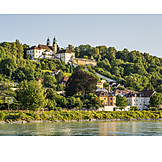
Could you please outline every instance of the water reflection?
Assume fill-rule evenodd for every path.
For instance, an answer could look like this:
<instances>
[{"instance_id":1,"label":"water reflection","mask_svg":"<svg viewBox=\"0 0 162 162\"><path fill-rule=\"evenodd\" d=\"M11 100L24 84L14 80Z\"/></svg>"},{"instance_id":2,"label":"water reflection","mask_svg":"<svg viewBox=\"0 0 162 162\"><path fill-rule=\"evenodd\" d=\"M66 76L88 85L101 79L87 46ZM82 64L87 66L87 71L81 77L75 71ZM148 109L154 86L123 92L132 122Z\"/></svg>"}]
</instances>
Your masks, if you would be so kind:
<instances>
[{"instance_id":1,"label":"water reflection","mask_svg":"<svg viewBox=\"0 0 162 162\"><path fill-rule=\"evenodd\" d=\"M17 124L0 124L0 135L6 136L8 135L13 136L161 136L162 134L162 121L123 121L117 122L113 121L115 122L79 122L59 123L54 123L56 122L48 123L37 123Z\"/></svg>"}]
</instances>

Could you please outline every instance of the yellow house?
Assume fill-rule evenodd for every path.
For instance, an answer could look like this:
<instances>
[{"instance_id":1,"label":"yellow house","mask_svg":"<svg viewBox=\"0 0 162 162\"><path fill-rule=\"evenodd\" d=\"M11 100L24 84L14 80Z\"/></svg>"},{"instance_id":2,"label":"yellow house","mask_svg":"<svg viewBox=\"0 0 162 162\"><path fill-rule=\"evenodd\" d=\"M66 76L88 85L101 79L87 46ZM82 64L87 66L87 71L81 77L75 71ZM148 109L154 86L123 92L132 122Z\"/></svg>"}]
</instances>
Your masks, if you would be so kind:
<instances>
[{"instance_id":1,"label":"yellow house","mask_svg":"<svg viewBox=\"0 0 162 162\"><path fill-rule=\"evenodd\" d=\"M103 106L115 106L116 104L116 96L111 95L113 94L108 94L107 92L98 91L100 92L96 92L96 94L99 98L101 102L102 101Z\"/></svg>"}]
</instances>

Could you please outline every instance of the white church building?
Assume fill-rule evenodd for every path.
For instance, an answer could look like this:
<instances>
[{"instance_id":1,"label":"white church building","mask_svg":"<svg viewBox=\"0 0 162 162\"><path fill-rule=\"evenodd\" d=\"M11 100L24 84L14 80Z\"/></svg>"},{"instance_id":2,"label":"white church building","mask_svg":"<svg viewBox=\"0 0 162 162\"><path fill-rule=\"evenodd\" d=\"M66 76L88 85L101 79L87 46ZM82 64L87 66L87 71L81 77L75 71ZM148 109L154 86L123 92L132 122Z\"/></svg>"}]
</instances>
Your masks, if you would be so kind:
<instances>
[{"instance_id":1,"label":"white church building","mask_svg":"<svg viewBox=\"0 0 162 162\"><path fill-rule=\"evenodd\" d=\"M52 59L50 58L62 59L65 63L66 65L69 61L73 61L73 60L75 57L75 53L69 50L70 49L65 49L57 51L57 42L55 36L53 39L53 43L51 47L50 40L48 37L46 45L42 45L40 44L37 46L33 46L27 49L27 55L31 55L31 58L32 60L37 59L46 59L44 58Z\"/></svg>"}]
</instances>

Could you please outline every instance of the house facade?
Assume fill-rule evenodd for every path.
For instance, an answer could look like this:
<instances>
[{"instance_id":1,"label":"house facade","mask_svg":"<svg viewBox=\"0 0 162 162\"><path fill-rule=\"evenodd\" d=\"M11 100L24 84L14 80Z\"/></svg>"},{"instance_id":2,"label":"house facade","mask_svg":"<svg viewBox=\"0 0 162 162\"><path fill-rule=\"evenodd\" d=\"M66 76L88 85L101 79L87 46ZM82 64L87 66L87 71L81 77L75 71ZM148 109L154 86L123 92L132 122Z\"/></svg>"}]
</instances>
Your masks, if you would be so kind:
<instances>
[{"instance_id":1,"label":"house facade","mask_svg":"<svg viewBox=\"0 0 162 162\"><path fill-rule=\"evenodd\" d=\"M109 94L106 92L102 91L98 91L95 93L99 98L101 102L102 100L102 105L105 106L115 106L116 104L116 96L111 95L113 94Z\"/></svg>"},{"instance_id":2,"label":"house facade","mask_svg":"<svg viewBox=\"0 0 162 162\"><path fill-rule=\"evenodd\" d=\"M131 106L135 106L140 110L142 110L147 109L149 104L150 98L155 92L156 91L150 90L142 90L144 91L134 93L130 93L126 95L127 99L129 102L129 104L127 105Z\"/></svg>"}]
</instances>

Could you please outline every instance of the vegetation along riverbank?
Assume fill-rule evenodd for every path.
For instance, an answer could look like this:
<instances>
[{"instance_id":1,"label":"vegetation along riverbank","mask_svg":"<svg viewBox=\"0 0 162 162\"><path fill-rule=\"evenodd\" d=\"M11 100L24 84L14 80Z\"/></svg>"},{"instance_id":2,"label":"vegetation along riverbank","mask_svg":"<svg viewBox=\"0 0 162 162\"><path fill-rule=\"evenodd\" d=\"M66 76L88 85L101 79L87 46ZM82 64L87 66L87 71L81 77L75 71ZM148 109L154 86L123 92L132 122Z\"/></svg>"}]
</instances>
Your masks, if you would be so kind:
<instances>
[{"instance_id":1,"label":"vegetation along riverbank","mask_svg":"<svg viewBox=\"0 0 162 162\"><path fill-rule=\"evenodd\" d=\"M153 120L158 119L158 120L162 118L162 111L125 111L121 112L117 111L118 112L113 111L111 112L101 111L103 112L95 111L72 111L68 110L70 111L57 111L37 112L32 111L26 112L0 112L0 123L16 123L35 122L60 122L64 122L71 121L69 122L78 121L109 121L128 120Z\"/></svg>"}]
</instances>

